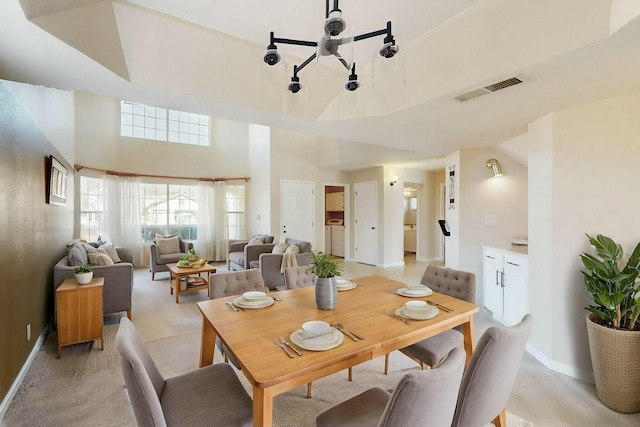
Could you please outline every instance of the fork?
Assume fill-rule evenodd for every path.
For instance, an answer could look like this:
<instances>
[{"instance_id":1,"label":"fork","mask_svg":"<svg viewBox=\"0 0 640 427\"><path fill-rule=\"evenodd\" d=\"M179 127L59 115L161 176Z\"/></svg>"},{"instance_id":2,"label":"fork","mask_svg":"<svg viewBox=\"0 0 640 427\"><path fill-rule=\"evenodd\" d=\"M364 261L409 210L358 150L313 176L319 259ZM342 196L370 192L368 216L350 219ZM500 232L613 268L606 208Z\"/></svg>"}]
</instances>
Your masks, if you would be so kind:
<instances>
[{"instance_id":1,"label":"fork","mask_svg":"<svg viewBox=\"0 0 640 427\"><path fill-rule=\"evenodd\" d=\"M389 311L387 311L388 315L393 318L401 321L405 324L410 326L410 322L406 319L393 313Z\"/></svg>"},{"instance_id":2,"label":"fork","mask_svg":"<svg viewBox=\"0 0 640 427\"><path fill-rule=\"evenodd\" d=\"M284 350L284 351L289 357L290 358L295 358L295 356L289 352L286 346L282 343L280 341L277 337L275 340L276 345Z\"/></svg>"},{"instance_id":3,"label":"fork","mask_svg":"<svg viewBox=\"0 0 640 427\"><path fill-rule=\"evenodd\" d=\"M295 352L298 356L302 356L302 353L299 351L288 342L282 337L279 337L280 343L286 346Z\"/></svg>"}]
</instances>

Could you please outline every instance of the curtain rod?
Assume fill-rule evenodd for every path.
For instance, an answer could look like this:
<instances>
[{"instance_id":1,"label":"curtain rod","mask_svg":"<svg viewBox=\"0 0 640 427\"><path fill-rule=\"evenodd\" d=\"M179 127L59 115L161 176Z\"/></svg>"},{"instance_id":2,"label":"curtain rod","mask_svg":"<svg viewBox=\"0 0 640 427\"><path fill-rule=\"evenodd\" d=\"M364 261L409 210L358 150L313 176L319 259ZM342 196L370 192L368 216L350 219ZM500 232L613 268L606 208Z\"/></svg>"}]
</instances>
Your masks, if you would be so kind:
<instances>
[{"instance_id":1,"label":"curtain rod","mask_svg":"<svg viewBox=\"0 0 640 427\"><path fill-rule=\"evenodd\" d=\"M214 182L219 181L228 181L243 180L247 183L250 179L250 177L244 177L226 178L222 177L216 178L208 178L204 177L198 178L191 177L169 176L162 175L144 174L130 173L124 172L120 172L104 169L95 168L76 164L74 167L77 173L78 172L83 169L86 169L101 172L110 175L132 177L151 177L155 178L176 179L194 180Z\"/></svg>"}]
</instances>

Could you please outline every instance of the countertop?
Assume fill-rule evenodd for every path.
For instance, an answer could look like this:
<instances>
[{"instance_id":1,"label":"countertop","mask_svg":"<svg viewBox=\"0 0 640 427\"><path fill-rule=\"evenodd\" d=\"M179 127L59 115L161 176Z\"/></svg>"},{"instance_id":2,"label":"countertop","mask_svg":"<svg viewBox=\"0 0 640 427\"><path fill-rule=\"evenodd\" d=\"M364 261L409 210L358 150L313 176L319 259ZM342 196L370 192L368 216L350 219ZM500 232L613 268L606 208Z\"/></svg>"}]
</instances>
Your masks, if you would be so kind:
<instances>
[{"instance_id":1,"label":"countertop","mask_svg":"<svg viewBox=\"0 0 640 427\"><path fill-rule=\"evenodd\" d=\"M483 247L493 249L499 250L504 252L508 252L519 255L528 255L528 246L524 245L483 245Z\"/></svg>"}]
</instances>

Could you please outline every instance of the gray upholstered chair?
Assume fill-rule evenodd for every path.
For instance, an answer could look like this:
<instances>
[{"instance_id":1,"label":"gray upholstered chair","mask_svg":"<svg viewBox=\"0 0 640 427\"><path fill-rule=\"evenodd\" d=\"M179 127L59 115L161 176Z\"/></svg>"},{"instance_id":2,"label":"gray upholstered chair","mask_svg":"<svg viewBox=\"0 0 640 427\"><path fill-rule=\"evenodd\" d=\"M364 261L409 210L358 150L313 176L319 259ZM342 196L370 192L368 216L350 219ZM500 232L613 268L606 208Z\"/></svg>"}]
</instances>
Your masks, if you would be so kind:
<instances>
[{"instance_id":1,"label":"gray upholstered chair","mask_svg":"<svg viewBox=\"0 0 640 427\"><path fill-rule=\"evenodd\" d=\"M436 292L457 298L471 303L475 303L476 278L473 273L445 268L432 265L428 265L420 282ZM461 331L462 327L458 326L454 329L444 331L439 334L402 349L403 353L417 361L423 369L427 366L435 367L449 354L452 349L463 344L464 337ZM388 353L385 357L385 374L388 374L388 363L389 357Z\"/></svg>"},{"instance_id":2,"label":"gray upholstered chair","mask_svg":"<svg viewBox=\"0 0 640 427\"><path fill-rule=\"evenodd\" d=\"M149 247L150 258L149 259L152 276L152 282L155 278L155 273L160 272L169 271L167 264L178 262L182 256L187 255L189 250L193 248L193 243L184 241L178 236L179 248L179 252L171 253L162 253L158 250L158 246L154 240ZM171 279L171 272L170 277Z\"/></svg>"},{"instance_id":3,"label":"gray upholstered chair","mask_svg":"<svg viewBox=\"0 0 640 427\"><path fill-rule=\"evenodd\" d=\"M403 426L432 426L439 427L450 426L454 414L466 356L464 350L458 347L454 349L444 362L438 368L425 371L412 372L404 375L391 394L377 387L368 390L320 414L316 419L316 426L321 427L380 427Z\"/></svg>"},{"instance_id":4,"label":"gray upholstered chair","mask_svg":"<svg viewBox=\"0 0 640 427\"><path fill-rule=\"evenodd\" d=\"M505 427L504 410L511 393L522 359L531 327L532 319L531 315L526 314L518 325L510 327L492 327L486 330L479 340L462 379L456 410L453 420L452 427L481 427L493 421L495 427Z\"/></svg>"},{"instance_id":5,"label":"gray upholstered chair","mask_svg":"<svg viewBox=\"0 0 640 427\"><path fill-rule=\"evenodd\" d=\"M228 269L231 271L240 271L251 268L251 262L253 261L258 262L260 254L265 253L271 253L275 245L274 240L274 236L268 235L253 236L262 238L262 243L249 244L250 240L229 240L227 262L228 260ZM257 268L257 264L256 266L252 268Z\"/></svg>"},{"instance_id":6,"label":"gray upholstered chair","mask_svg":"<svg viewBox=\"0 0 640 427\"><path fill-rule=\"evenodd\" d=\"M245 292L252 291L259 291L268 292L261 275L259 271L255 269L248 270L213 273L209 275L209 299L223 298L228 296L239 295ZM216 337L216 345L225 358L225 361L229 361L240 370L240 365L219 338Z\"/></svg>"},{"instance_id":7,"label":"gray upholstered chair","mask_svg":"<svg viewBox=\"0 0 640 427\"><path fill-rule=\"evenodd\" d=\"M284 269L284 286L285 290L293 289L310 286L314 286L315 284L316 275L308 271L308 264L303 266L293 267L288 267Z\"/></svg>"},{"instance_id":8,"label":"gray upholstered chair","mask_svg":"<svg viewBox=\"0 0 640 427\"><path fill-rule=\"evenodd\" d=\"M165 379L158 370L131 321L122 317L116 337L116 348L120 356L121 366L129 397L138 426L252 426L252 401L231 367L225 364L215 364L183 374Z\"/></svg>"}]
</instances>

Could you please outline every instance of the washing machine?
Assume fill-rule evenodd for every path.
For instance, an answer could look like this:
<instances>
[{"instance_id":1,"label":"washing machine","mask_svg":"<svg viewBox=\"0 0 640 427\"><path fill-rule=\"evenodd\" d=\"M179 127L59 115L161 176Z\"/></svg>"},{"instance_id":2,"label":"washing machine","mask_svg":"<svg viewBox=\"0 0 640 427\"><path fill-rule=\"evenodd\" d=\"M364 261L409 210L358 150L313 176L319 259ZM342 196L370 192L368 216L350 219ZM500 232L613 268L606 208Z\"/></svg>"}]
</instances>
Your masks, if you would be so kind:
<instances>
[{"instance_id":1,"label":"washing machine","mask_svg":"<svg viewBox=\"0 0 640 427\"><path fill-rule=\"evenodd\" d=\"M345 238L344 237L345 229L342 219L330 219L327 223L331 228L331 254L336 256L343 257L345 256L344 242Z\"/></svg>"}]
</instances>

